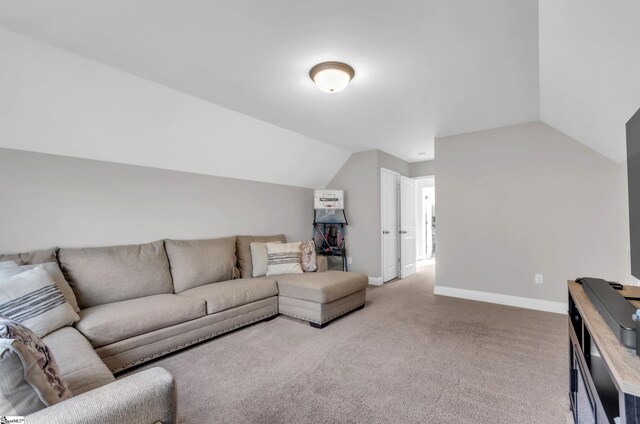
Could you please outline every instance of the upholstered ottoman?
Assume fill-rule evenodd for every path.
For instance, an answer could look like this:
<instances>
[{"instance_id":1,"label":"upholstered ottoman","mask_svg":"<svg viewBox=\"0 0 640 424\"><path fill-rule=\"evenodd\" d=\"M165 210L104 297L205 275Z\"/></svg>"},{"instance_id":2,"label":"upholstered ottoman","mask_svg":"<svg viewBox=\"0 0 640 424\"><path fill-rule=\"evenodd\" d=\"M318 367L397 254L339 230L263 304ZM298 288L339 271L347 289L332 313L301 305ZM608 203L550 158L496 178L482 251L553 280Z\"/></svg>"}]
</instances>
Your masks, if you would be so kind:
<instances>
[{"instance_id":1,"label":"upholstered ottoman","mask_svg":"<svg viewBox=\"0 0 640 424\"><path fill-rule=\"evenodd\" d=\"M336 271L327 271L325 272L308 272L300 274L289 274L276 276L279 292L279 313L308 321L312 327L322 328L330 321L351 311L364 307L368 277L364 274L360 273Z\"/></svg>"}]
</instances>

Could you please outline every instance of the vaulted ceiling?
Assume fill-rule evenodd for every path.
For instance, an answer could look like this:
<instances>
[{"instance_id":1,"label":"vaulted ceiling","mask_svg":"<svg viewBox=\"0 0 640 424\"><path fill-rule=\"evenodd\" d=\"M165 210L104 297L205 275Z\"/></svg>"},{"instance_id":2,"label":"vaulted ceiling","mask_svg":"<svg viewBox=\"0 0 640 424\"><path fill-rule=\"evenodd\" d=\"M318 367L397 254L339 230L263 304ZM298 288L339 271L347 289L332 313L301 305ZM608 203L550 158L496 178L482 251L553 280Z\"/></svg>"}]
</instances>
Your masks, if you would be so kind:
<instances>
[{"instance_id":1,"label":"vaulted ceiling","mask_svg":"<svg viewBox=\"0 0 640 424\"><path fill-rule=\"evenodd\" d=\"M344 153L377 148L411 162L433 158L433 138L543 119L542 120L616 161L624 160L624 123L640 104L640 30L634 19L640 15L640 3L633 0L607 2L600 0L383 0L327 0L320 2L286 0L192 0L179 2L170 0L118 0L91 2L76 0L0 1L0 26L9 30L200 99L300 134L316 146L329 145L324 156L339 156L344 161ZM307 74L312 65L328 60L341 60L353 65L357 74L348 89L330 96L315 89Z\"/></svg>"},{"instance_id":2,"label":"vaulted ceiling","mask_svg":"<svg viewBox=\"0 0 640 424\"><path fill-rule=\"evenodd\" d=\"M284 0L188 0L114 0L98 2L75 0L33 0L20 2L0 0L0 26L110 66L349 151L378 148L411 162L433 158L433 138L535 120L539 117L537 0L408 0L398 1L342 0L306 1ZM348 89L332 96L321 92L311 83L307 73L314 64L329 60L345 61L354 67L357 74Z\"/></svg>"},{"instance_id":3,"label":"vaulted ceiling","mask_svg":"<svg viewBox=\"0 0 640 424\"><path fill-rule=\"evenodd\" d=\"M640 26L638 22L640 15L640 3L636 0L540 0L540 46L541 120L615 161L620 162L626 159L625 124L640 107Z\"/></svg>"}]
</instances>

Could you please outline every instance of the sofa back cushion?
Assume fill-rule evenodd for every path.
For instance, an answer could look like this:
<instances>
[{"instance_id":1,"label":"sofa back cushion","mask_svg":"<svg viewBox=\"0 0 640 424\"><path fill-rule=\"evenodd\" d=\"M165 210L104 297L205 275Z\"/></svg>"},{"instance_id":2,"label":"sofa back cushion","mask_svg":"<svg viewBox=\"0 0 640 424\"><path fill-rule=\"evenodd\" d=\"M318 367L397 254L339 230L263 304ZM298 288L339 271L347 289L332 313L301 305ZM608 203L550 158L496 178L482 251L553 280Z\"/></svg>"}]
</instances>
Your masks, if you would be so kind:
<instances>
[{"instance_id":1,"label":"sofa back cushion","mask_svg":"<svg viewBox=\"0 0 640 424\"><path fill-rule=\"evenodd\" d=\"M18 266L25 265L49 263L52 262L56 262L56 257L55 255L57 248L51 248L51 249L27 252L12 254L0 254L0 262L10 261L14 261Z\"/></svg>"},{"instance_id":2,"label":"sofa back cushion","mask_svg":"<svg viewBox=\"0 0 640 424\"><path fill-rule=\"evenodd\" d=\"M175 294L192 288L212 283L231 280L238 276L236 265L236 236L223 238L202 240L165 240L165 245L169 261Z\"/></svg>"},{"instance_id":3,"label":"sofa back cushion","mask_svg":"<svg viewBox=\"0 0 640 424\"><path fill-rule=\"evenodd\" d=\"M274 242L278 241L282 243L286 243L286 237L282 234L278 235L266 236L237 236L236 248L237 262L241 278L251 278L253 275L252 259L250 246L252 242Z\"/></svg>"},{"instance_id":4,"label":"sofa back cushion","mask_svg":"<svg viewBox=\"0 0 640 424\"><path fill-rule=\"evenodd\" d=\"M75 292L79 307L82 309L103 304L158 294L172 293L173 289L168 259L164 247L164 242L162 240L146 244L74 249L59 249L58 256L60 266L67 280Z\"/></svg>"}]
</instances>

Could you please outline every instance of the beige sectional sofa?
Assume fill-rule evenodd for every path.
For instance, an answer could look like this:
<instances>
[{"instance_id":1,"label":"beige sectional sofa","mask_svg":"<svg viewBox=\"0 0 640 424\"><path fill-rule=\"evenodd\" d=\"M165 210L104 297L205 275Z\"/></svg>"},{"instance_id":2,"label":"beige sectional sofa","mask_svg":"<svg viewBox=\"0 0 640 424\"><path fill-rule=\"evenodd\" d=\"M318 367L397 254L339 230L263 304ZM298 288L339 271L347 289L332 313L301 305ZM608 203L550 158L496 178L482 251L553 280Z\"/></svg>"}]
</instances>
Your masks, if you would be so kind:
<instances>
[{"instance_id":1,"label":"beige sectional sofa","mask_svg":"<svg viewBox=\"0 0 640 424\"><path fill-rule=\"evenodd\" d=\"M252 273L250 243L254 241L285 241L283 236L261 237L240 236L208 240L165 240L147 244L79 249L58 249L56 258L78 301L80 320L72 327L64 327L44 337L75 397L29 416L27 423L62 422L102 423L106 422L175 423L175 385L171 376L161 368L153 368L116 381L113 374L249 324L274 317L279 313L308 321L315 327L322 327L335 318L364 306L367 276L359 273L328 271L253 278ZM27 254L20 257L23 264L42 259L40 254Z\"/></svg>"}]
</instances>

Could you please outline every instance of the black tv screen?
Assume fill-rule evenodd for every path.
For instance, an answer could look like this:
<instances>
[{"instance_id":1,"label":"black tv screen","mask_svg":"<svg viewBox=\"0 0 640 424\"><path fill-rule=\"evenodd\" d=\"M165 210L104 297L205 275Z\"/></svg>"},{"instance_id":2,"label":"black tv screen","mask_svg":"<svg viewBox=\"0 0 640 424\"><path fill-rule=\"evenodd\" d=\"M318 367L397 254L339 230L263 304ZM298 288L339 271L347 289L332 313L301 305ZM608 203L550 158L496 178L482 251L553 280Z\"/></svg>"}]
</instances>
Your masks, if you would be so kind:
<instances>
[{"instance_id":1,"label":"black tv screen","mask_svg":"<svg viewBox=\"0 0 640 424\"><path fill-rule=\"evenodd\" d=\"M629 210L630 238L631 273L635 278L640 279L640 110L638 110L630 120L626 123L627 145L627 162L628 184Z\"/></svg>"}]
</instances>

